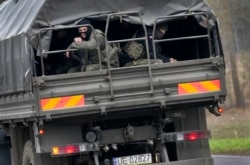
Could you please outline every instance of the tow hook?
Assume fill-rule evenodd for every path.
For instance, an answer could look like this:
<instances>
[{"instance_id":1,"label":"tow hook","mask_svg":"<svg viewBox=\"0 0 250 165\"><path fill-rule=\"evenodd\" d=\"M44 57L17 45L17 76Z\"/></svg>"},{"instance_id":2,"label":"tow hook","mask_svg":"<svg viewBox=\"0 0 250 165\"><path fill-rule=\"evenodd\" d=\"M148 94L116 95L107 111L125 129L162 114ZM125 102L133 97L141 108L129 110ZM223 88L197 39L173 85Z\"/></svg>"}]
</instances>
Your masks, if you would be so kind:
<instances>
[{"instance_id":1,"label":"tow hook","mask_svg":"<svg viewBox=\"0 0 250 165\"><path fill-rule=\"evenodd\" d=\"M135 132L133 127L131 125L130 127L130 123L125 129L123 134L124 138L125 139L129 141L133 139L134 135Z\"/></svg>"}]
</instances>

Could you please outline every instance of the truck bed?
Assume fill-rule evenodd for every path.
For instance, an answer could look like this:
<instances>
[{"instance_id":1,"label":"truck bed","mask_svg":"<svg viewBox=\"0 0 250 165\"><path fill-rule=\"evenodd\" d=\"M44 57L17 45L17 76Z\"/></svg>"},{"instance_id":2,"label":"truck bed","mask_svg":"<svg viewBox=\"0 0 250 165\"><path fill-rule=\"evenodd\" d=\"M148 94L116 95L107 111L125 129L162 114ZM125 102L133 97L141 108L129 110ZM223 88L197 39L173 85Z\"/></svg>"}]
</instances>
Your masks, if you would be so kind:
<instances>
[{"instance_id":1,"label":"truck bed","mask_svg":"<svg viewBox=\"0 0 250 165\"><path fill-rule=\"evenodd\" d=\"M151 107L175 108L181 105L183 106L200 104L204 105L216 102L223 102L226 94L224 72L224 67L222 63L223 58L217 57L212 58L177 62L178 63L158 64L146 65L121 68L105 69L97 71L58 75L49 76L45 76L34 78L34 89L33 93L6 97L2 97L0 101L0 119L8 121L12 119L32 120L38 117L49 118L57 118L69 116L73 116L77 114L105 114L112 111L131 110L136 108ZM217 90L213 88L205 91L202 87L197 86L197 84L208 83L213 81L217 81ZM186 86L190 91L184 92L181 88L182 85ZM74 99L82 99L75 104ZM71 104L66 102L71 98ZM40 107L40 109L36 109L33 107ZM192 87L192 83L196 84Z\"/></svg>"}]
</instances>

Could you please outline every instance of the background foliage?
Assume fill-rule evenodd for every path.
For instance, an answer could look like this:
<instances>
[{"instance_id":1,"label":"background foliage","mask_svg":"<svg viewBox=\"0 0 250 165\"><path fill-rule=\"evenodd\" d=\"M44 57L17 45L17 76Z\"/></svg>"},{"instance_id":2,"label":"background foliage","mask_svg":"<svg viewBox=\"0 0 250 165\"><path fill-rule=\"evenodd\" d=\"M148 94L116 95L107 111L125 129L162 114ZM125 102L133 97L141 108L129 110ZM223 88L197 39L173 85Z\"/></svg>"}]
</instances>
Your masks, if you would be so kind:
<instances>
[{"instance_id":1,"label":"background foliage","mask_svg":"<svg viewBox=\"0 0 250 165\"><path fill-rule=\"evenodd\" d=\"M250 102L245 98L248 98L250 93L249 91L250 83L249 84L250 76L250 67L249 63L250 59L250 37L250 32L248 28L250 27L250 21L249 19L250 13L249 9L250 5L250 0L208 0L207 1L213 9L219 20L222 41L226 62L226 71L228 95L226 105L228 108L245 109Z\"/></svg>"}]
</instances>

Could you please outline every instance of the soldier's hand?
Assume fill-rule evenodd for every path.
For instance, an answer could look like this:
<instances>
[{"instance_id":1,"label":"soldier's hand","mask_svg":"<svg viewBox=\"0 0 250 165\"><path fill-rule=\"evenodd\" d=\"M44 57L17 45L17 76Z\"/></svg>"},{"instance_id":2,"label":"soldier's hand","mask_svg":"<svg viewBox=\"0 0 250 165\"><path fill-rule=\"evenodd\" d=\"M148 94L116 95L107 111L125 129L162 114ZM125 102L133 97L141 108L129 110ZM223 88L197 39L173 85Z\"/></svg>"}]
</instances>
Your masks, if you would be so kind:
<instances>
[{"instance_id":1,"label":"soldier's hand","mask_svg":"<svg viewBox=\"0 0 250 165\"><path fill-rule=\"evenodd\" d=\"M70 52L67 51L65 54L65 55L68 59L70 56Z\"/></svg>"},{"instance_id":2,"label":"soldier's hand","mask_svg":"<svg viewBox=\"0 0 250 165\"><path fill-rule=\"evenodd\" d=\"M171 58L169 59L171 63L176 62L177 62L177 60L173 58Z\"/></svg>"},{"instance_id":3,"label":"soldier's hand","mask_svg":"<svg viewBox=\"0 0 250 165\"><path fill-rule=\"evenodd\" d=\"M74 40L74 42L79 43L83 42L81 37L75 37Z\"/></svg>"}]
</instances>

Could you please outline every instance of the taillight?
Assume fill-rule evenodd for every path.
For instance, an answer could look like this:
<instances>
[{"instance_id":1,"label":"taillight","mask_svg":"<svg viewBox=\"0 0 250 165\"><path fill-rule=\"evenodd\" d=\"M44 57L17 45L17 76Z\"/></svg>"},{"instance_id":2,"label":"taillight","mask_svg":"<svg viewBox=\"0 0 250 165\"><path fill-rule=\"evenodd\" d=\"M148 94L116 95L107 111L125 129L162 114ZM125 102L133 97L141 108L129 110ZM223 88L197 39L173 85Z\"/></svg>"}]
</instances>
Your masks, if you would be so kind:
<instances>
[{"instance_id":1,"label":"taillight","mask_svg":"<svg viewBox=\"0 0 250 165\"><path fill-rule=\"evenodd\" d=\"M77 145L68 145L70 146L66 146L65 149L66 154L72 154L80 152L79 151L79 146Z\"/></svg>"},{"instance_id":2,"label":"taillight","mask_svg":"<svg viewBox=\"0 0 250 165\"><path fill-rule=\"evenodd\" d=\"M41 128L39 130L39 135L44 135L45 133L45 129Z\"/></svg>"},{"instance_id":3,"label":"taillight","mask_svg":"<svg viewBox=\"0 0 250 165\"><path fill-rule=\"evenodd\" d=\"M77 145L68 145L66 146L56 146L52 147L52 155L67 155L72 154L79 153L80 149L79 151L79 146Z\"/></svg>"},{"instance_id":4,"label":"taillight","mask_svg":"<svg viewBox=\"0 0 250 165\"><path fill-rule=\"evenodd\" d=\"M206 131L208 130L204 131L192 131L184 132L168 133L164 133L162 136L163 142L169 142L186 141L194 141L203 139L210 138L211 134L210 136L210 131Z\"/></svg>"},{"instance_id":5,"label":"taillight","mask_svg":"<svg viewBox=\"0 0 250 165\"><path fill-rule=\"evenodd\" d=\"M53 146L51 150L51 155L53 156L70 155L80 153L82 152L97 151L99 150L99 145L96 141L96 143L85 143L69 145L59 146Z\"/></svg>"},{"instance_id":6,"label":"taillight","mask_svg":"<svg viewBox=\"0 0 250 165\"><path fill-rule=\"evenodd\" d=\"M184 139L188 141L192 141L206 138L210 138L210 132L208 131L202 131L198 132L192 132L184 133Z\"/></svg>"},{"instance_id":7,"label":"taillight","mask_svg":"<svg viewBox=\"0 0 250 165\"><path fill-rule=\"evenodd\" d=\"M224 109L220 107L219 106L218 111L219 113L223 113L224 111Z\"/></svg>"}]
</instances>

